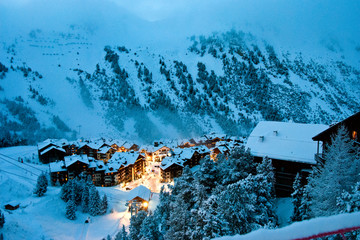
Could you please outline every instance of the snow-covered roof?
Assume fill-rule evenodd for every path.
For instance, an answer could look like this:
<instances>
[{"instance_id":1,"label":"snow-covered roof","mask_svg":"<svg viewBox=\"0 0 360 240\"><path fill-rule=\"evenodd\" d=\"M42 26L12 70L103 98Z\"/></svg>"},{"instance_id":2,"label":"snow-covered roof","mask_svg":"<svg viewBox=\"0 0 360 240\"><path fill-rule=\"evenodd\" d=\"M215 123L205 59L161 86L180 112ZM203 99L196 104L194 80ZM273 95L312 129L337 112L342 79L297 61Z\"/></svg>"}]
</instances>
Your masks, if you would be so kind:
<instances>
[{"instance_id":1,"label":"snow-covered roof","mask_svg":"<svg viewBox=\"0 0 360 240\"><path fill-rule=\"evenodd\" d=\"M52 145L51 147L45 148L42 152L41 150L40 155L42 155L54 149L65 153L66 151L64 149L57 146Z\"/></svg>"},{"instance_id":2,"label":"snow-covered roof","mask_svg":"<svg viewBox=\"0 0 360 240\"><path fill-rule=\"evenodd\" d=\"M65 165L67 168L76 162L78 162L78 161L86 164L89 165L89 160L87 155L83 154L81 155L75 155L67 156L64 158L65 164Z\"/></svg>"},{"instance_id":3,"label":"snow-covered roof","mask_svg":"<svg viewBox=\"0 0 360 240\"><path fill-rule=\"evenodd\" d=\"M65 162L63 161L57 161L59 162L54 162L50 163L50 172L58 172L67 171L67 170L65 166Z\"/></svg>"},{"instance_id":4,"label":"snow-covered roof","mask_svg":"<svg viewBox=\"0 0 360 240\"><path fill-rule=\"evenodd\" d=\"M315 164L314 156L317 151L317 143L312 140L312 137L318 133L324 131L329 126L320 124L305 124L285 122L261 121L254 129L247 140L246 148L250 148L251 152L254 156L262 157L266 156L273 159L285 160Z\"/></svg>"},{"instance_id":5,"label":"snow-covered roof","mask_svg":"<svg viewBox=\"0 0 360 240\"><path fill-rule=\"evenodd\" d=\"M139 186L135 188L130 191L128 197L128 201L130 201L137 197L138 197L146 201L148 201L150 200L151 190L146 187L142 185Z\"/></svg>"},{"instance_id":6,"label":"snow-covered roof","mask_svg":"<svg viewBox=\"0 0 360 240\"><path fill-rule=\"evenodd\" d=\"M104 146L100 148L98 152L104 154L105 154L112 148L108 146Z\"/></svg>"},{"instance_id":7,"label":"snow-covered roof","mask_svg":"<svg viewBox=\"0 0 360 240\"><path fill-rule=\"evenodd\" d=\"M50 145L54 146L58 146L54 143L54 140L52 139L46 139L46 140L40 143L38 143L38 146L37 144L39 150L41 150Z\"/></svg>"},{"instance_id":8,"label":"snow-covered roof","mask_svg":"<svg viewBox=\"0 0 360 240\"><path fill-rule=\"evenodd\" d=\"M178 157L180 156L171 156L173 157L168 157L163 159L160 166L161 169L165 170L171 166L175 164L175 165L182 166L183 166L184 162L184 160L180 158Z\"/></svg>"},{"instance_id":9,"label":"snow-covered roof","mask_svg":"<svg viewBox=\"0 0 360 240\"><path fill-rule=\"evenodd\" d=\"M144 155L137 152L115 152L109 161L109 163L116 162L120 163L120 164L125 166L125 167L131 164L134 164L139 157L140 155L144 157Z\"/></svg>"}]
</instances>

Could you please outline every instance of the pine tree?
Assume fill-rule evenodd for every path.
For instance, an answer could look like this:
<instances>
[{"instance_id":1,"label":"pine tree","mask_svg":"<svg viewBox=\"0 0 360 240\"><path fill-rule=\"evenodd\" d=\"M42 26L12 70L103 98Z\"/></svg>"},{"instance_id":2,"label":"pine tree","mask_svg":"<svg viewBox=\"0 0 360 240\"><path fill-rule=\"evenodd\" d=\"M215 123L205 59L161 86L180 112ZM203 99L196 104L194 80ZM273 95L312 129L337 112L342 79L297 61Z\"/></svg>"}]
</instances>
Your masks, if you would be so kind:
<instances>
[{"instance_id":1,"label":"pine tree","mask_svg":"<svg viewBox=\"0 0 360 240\"><path fill-rule=\"evenodd\" d=\"M309 191L310 191L308 185L303 188L301 203L299 207L299 215L301 216L301 220L307 220L311 218L312 217L311 214L310 206L311 204L311 197Z\"/></svg>"},{"instance_id":2,"label":"pine tree","mask_svg":"<svg viewBox=\"0 0 360 240\"><path fill-rule=\"evenodd\" d=\"M85 185L85 181L82 179L77 178L73 183L74 190L75 196L74 202L75 200L76 205L80 205L82 201L82 195Z\"/></svg>"},{"instance_id":3,"label":"pine tree","mask_svg":"<svg viewBox=\"0 0 360 240\"><path fill-rule=\"evenodd\" d=\"M325 161L324 165L319 167L318 173L314 174L309 177L309 192L312 200L310 206L311 212L313 216L324 216L340 212L336 204L337 197L339 197L343 191L351 191L351 187L355 185L356 182L360 181L360 177L358 173L360 172L360 160L357 154L359 150L350 138L348 133L344 127L340 127L336 135L332 136L331 143L327 148L325 155Z\"/></svg>"},{"instance_id":4,"label":"pine tree","mask_svg":"<svg viewBox=\"0 0 360 240\"><path fill-rule=\"evenodd\" d=\"M66 210L66 217L71 220L77 219L76 218L76 204L74 200L75 198L75 194L73 190L70 195L70 199L67 201Z\"/></svg>"},{"instance_id":5,"label":"pine tree","mask_svg":"<svg viewBox=\"0 0 360 240\"><path fill-rule=\"evenodd\" d=\"M89 186L86 184L84 187L82 194L81 201L81 205L82 211L83 213L87 213L89 210Z\"/></svg>"},{"instance_id":6,"label":"pine tree","mask_svg":"<svg viewBox=\"0 0 360 240\"><path fill-rule=\"evenodd\" d=\"M360 182L357 182L350 192L344 191L343 192L340 197L338 197L337 201L337 205L342 213L347 213L360 211Z\"/></svg>"},{"instance_id":7,"label":"pine tree","mask_svg":"<svg viewBox=\"0 0 360 240\"><path fill-rule=\"evenodd\" d=\"M48 181L46 176L43 172L41 175L40 174L37 180L37 184L34 190L34 194L35 194L39 197L43 196L46 192L47 191Z\"/></svg>"},{"instance_id":8,"label":"pine tree","mask_svg":"<svg viewBox=\"0 0 360 240\"><path fill-rule=\"evenodd\" d=\"M101 207L100 196L98 190L94 187L96 186L92 186L90 189L89 200L89 211L90 215L95 216L100 214L100 205Z\"/></svg>"},{"instance_id":9,"label":"pine tree","mask_svg":"<svg viewBox=\"0 0 360 240\"><path fill-rule=\"evenodd\" d=\"M212 190L216 187L218 179L217 180L218 173L218 169L217 169L214 161L210 160L209 156L206 157L200 161L200 167L198 171L196 173L196 178L199 183L200 184L205 187L206 193L210 194Z\"/></svg>"},{"instance_id":10,"label":"pine tree","mask_svg":"<svg viewBox=\"0 0 360 240\"><path fill-rule=\"evenodd\" d=\"M139 211L137 215L133 215L130 220L129 236L131 240L140 240L142 237L140 233L141 227L142 224L147 215L148 214L144 211Z\"/></svg>"},{"instance_id":11,"label":"pine tree","mask_svg":"<svg viewBox=\"0 0 360 240\"><path fill-rule=\"evenodd\" d=\"M155 216L151 214L150 215L146 217L143 221L141 225L140 234L143 238L143 239L150 240L159 240L163 239L162 235L159 230L158 226L158 222Z\"/></svg>"},{"instance_id":12,"label":"pine tree","mask_svg":"<svg viewBox=\"0 0 360 240\"><path fill-rule=\"evenodd\" d=\"M104 194L104 195L101 202L101 208L100 210L101 214L106 214L108 206L108 203L106 194Z\"/></svg>"},{"instance_id":13,"label":"pine tree","mask_svg":"<svg viewBox=\"0 0 360 240\"><path fill-rule=\"evenodd\" d=\"M60 196L63 201L67 202L70 198L70 196L73 190L73 181L75 180L69 180L67 183L62 186L61 192L61 196Z\"/></svg>"},{"instance_id":14,"label":"pine tree","mask_svg":"<svg viewBox=\"0 0 360 240\"><path fill-rule=\"evenodd\" d=\"M219 218L223 220L222 225L222 229L226 235L242 234L247 233L254 229L256 206L255 208L256 200L256 195L253 193L255 180L253 176L249 175L248 177L235 183L226 186L225 190L221 190L217 193L218 195L218 210Z\"/></svg>"},{"instance_id":15,"label":"pine tree","mask_svg":"<svg viewBox=\"0 0 360 240\"><path fill-rule=\"evenodd\" d=\"M297 174L294 181L293 186L294 191L291 195L294 208L293 213L291 217L291 222L301 221L302 219L300 209L303 193L303 188L301 184L301 178L299 173L297 173Z\"/></svg>"},{"instance_id":16,"label":"pine tree","mask_svg":"<svg viewBox=\"0 0 360 240\"><path fill-rule=\"evenodd\" d=\"M162 232L163 236L168 229L169 229L168 222L170 215L170 201L171 201L169 192L165 191L165 186L162 186L159 197L159 203L154 213L158 222L159 222L161 234Z\"/></svg>"},{"instance_id":17,"label":"pine tree","mask_svg":"<svg viewBox=\"0 0 360 240\"><path fill-rule=\"evenodd\" d=\"M114 240L128 240L128 235L125 229L125 227L123 224L122 230L117 233Z\"/></svg>"},{"instance_id":18,"label":"pine tree","mask_svg":"<svg viewBox=\"0 0 360 240\"><path fill-rule=\"evenodd\" d=\"M5 223L5 217L3 213L2 213L0 209L0 228L4 228L3 227Z\"/></svg>"}]
</instances>

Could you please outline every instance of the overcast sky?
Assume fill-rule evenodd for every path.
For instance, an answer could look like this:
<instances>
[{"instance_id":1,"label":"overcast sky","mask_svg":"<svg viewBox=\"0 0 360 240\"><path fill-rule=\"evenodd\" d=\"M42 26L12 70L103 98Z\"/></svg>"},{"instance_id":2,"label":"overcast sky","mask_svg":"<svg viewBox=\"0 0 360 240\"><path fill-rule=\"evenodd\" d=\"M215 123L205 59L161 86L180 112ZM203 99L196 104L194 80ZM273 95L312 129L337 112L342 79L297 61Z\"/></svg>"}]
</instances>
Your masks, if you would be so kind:
<instances>
[{"instance_id":1,"label":"overcast sky","mask_svg":"<svg viewBox=\"0 0 360 240\"><path fill-rule=\"evenodd\" d=\"M251 32L261 38L269 39L275 44L289 44L316 43L329 41L338 42L342 45L360 46L360 0L354 0L237 0L131 0L30 0L0 0L0 33L2 37L38 28L43 29L65 29L70 24L78 24L83 25L109 39L127 38L145 42L155 38L180 39L193 34L200 34L228 30L233 27L247 32Z\"/></svg>"}]
</instances>

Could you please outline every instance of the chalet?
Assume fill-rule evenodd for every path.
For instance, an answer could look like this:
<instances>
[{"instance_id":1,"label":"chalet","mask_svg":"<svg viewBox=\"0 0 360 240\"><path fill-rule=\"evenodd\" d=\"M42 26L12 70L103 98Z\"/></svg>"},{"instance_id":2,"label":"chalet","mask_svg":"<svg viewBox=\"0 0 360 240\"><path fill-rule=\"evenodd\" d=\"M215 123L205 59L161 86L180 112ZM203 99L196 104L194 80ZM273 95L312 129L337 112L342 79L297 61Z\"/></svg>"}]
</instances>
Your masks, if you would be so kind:
<instances>
[{"instance_id":1,"label":"chalet","mask_svg":"<svg viewBox=\"0 0 360 240\"><path fill-rule=\"evenodd\" d=\"M331 142L331 140L332 136L336 134L340 126L344 126L347 130L349 134L349 138L350 138L356 143L360 146L360 112L359 112L331 126L318 134L312 138L315 141L317 141L317 151L316 158L319 162L319 160L324 160L322 154L322 153L326 152L327 145L328 146ZM320 144L322 145L321 150L320 148Z\"/></svg>"},{"instance_id":2,"label":"chalet","mask_svg":"<svg viewBox=\"0 0 360 240\"><path fill-rule=\"evenodd\" d=\"M161 164L160 168L161 176L161 181L164 182L169 182L171 181L175 178L181 176L184 166L184 161L177 156L176 155L164 159Z\"/></svg>"},{"instance_id":3,"label":"chalet","mask_svg":"<svg viewBox=\"0 0 360 240\"><path fill-rule=\"evenodd\" d=\"M129 193L127 204L131 213L131 215L135 214L136 215L138 211L145 210L143 211L147 211L148 209L151 193L150 189L149 189L142 185L139 186L131 190Z\"/></svg>"},{"instance_id":4,"label":"chalet","mask_svg":"<svg viewBox=\"0 0 360 240\"><path fill-rule=\"evenodd\" d=\"M16 201L11 201L13 202L10 202L5 205L4 206L5 209L10 210L15 210L19 208L20 207L20 203Z\"/></svg>"},{"instance_id":5,"label":"chalet","mask_svg":"<svg viewBox=\"0 0 360 240\"><path fill-rule=\"evenodd\" d=\"M104 161L105 164L112 156L116 151L115 149L109 146L104 146L100 148L99 148L97 152L97 159L100 160Z\"/></svg>"},{"instance_id":6,"label":"chalet","mask_svg":"<svg viewBox=\"0 0 360 240\"><path fill-rule=\"evenodd\" d=\"M68 175L69 179L73 179L78 176L82 173L86 174L88 173L89 159L87 155L83 154L84 155L77 155L67 156L64 158L65 166L68 172Z\"/></svg>"},{"instance_id":7,"label":"chalet","mask_svg":"<svg viewBox=\"0 0 360 240\"><path fill-rule=\"evenodd\" d=\"M100 148L109 147L111 147L110 146L103 142L82 142L77 150L78 154L85 154L89 157L91 157L95 159L99 159L97 158L98 156L98 152ZM100 157L101 155L101 154L99 155Z\"/></svg>"},{"instance_id":8,"label":"chalet","mask_svg":"<svg viewBox=\"0 0 360 240\"><path fill-rule=\"evenodd\" d=\"M210 156L212 160L216 159L219 154L225 154L223 155L228 156L230 152L230 150L227 144L217 144L221 142L218 142L215 147L211 149L211 153Z\"/></svg>"},{"instance_id":9,"label":"chalet","mask_svg":"<svg viewBox=\"0 0 360 240\"><path fill-rule=\"evenodd\" d=\"M277 196L280 197L290 196L293 191L292 187L296 174L299 173L306 176L311 169L316 163L314 156L317 151L317 144L312 141L312 136L325 130L328 126L319 124L307 124L291 123L267 121L259 122L250 135L245 148L249 148L256 162L261 162L264 157L269 157L272 161L275 172L275 188Z\"/></svg>"},{"instance_id":10,"label":"chalet","mask_svg":"<svg viewBox=\"0 0 360 240\"><path fill-rule=\"evenodd\" d=\"M106 168L104 163L101 161L92 161L94 162L90 162L90 164L89 169L91 165L96 164L96 168L95 166L92 176L94 185L99 186L104 186L105 172Z\"/></svg>"},{"instance_id":11,"label":"chalet","mask_svg":"<svg viewBox=\"0 0 360 240\"><path fill-rule=\"evenodd\" d=\"M53 162L60 160L63 160L65 155L66 155L66 151L60 146L58 145L57 140L49 139L48 139L43 142L38 144L38 151L39 159L43 164Z\"/></svg>"},{"instance_id":12,"label":"chalet","mask_svg":"<svg viewBox=\"0 0 360 240\"><path fill-rule=\"evenodd\" d=\"M166 146L162 145L158 145L160 146L155 147L152 153L153 162L154 161L160 162L164 159L163 158L167 157L170 150L170 148Z\"/></svg>"},{"instance_id":13,"label":"chalet","mask_svg":"<svg viewBox=\"0 0 360 240\"><path fill-rule=\"evenodd\" d=\"M113 180L116 184L116 179L118 179L118 183L123 182L121 183L126 183L141 178L145 171L146 163L145 156L136 152L130 151L132 152L116 152L108 162L108 171L104 173L109 176L113 175ZM116 174L115 172L116 169Z\"/></svg>"},{"instance_id":14,"label":"chalet","mask_svg":"<svg viewBox=\"0 0 360 240\"><path fill-rule=\"evenodd\" d=\"M64 161L56 161L58 162L53 162L49 164L50 174L51 184L54 186L58 184L62 185L67 182L68 178L68 174L66 166Z\"/></svg>"}]
</instances>

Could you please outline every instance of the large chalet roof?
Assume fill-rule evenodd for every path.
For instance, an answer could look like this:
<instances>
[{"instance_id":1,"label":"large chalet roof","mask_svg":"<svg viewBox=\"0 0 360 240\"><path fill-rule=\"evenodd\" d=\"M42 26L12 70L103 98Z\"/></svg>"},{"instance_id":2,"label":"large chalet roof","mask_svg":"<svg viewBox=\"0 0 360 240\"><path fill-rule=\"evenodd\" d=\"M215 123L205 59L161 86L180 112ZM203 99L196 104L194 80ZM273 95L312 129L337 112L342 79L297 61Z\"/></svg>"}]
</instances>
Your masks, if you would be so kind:
<instances>
[{"instance_id":1,"label":"large chalet roof","mask_svg":"<svg viewBox=\"0 0 360 240\"><path fill-rule=\"evenodd\" d=\"M52 146L46 148L40 152L40 155L44 155L46 153L50 151L55 151L53 150L58 151L65 153L67 152L64 150L64 149L54 145L50 145Z\"/></svg>"},{"instance_id":2,"label":"large chalet roof","mask_svg":"<svg viewBox=\"0 0 360 240\"><path fill-rule=\"evenodd\" d=\"M284 160L314 164L316 163L314 157L315 153L317 153L317 143L312 140L312 136L325 130L328 126L320 124L305 124L284 122L262 121L254 128L247 141L246 148L250 148L251 153L255 156L260 157L264 157L266 156L272 159Z\"/></svg>"},{"instance_id":3,"label":"large chalet roof","mask_svg":"<svg viewBox=\"0 0 360 240\"><path fill-rule=\"evenodd\" d=\"M134 164L139 157L144 157L143 155L138 152L115 152L109 161L109 163L115 162L119 163L125 167L129 165Z\"/></svg>"},{"instance_id":4,"label":"large chalet roof","mask_svg":"<svg viewBox=\"0 0 360 240\"><path fill-rule=\"evenodd\" d=\"M77 162L78 162L78 161L83 163L89 165L89 160L87 155L83 154L84 155L76 155L66 156L64 159L66 168L67 167L68 167Z\"/></svg>"},{"instance_id":5,"label":"large chalet roof","mask_svg":"<svg viewBox=\"0 0 360 240\"><path fill-rule=\"evenodd\" d=\"M183 158L182 160L179 156L170 156L172 157L167 157L162 160L160 167L161 169L165 170L173 165L177 165L183 167L184 162Z\"/></svg>"},{"instance_id":6,"label":"large chalet roof","mask_svg":"<svg viewBox=\"0 0 360 240\"><path fill-rule=\"evenodd\" d=\"M138 197L144 200L149 202L150 201L151 191L146 187L142 185L139 186L135 188L130 191L127 199L130 201L137 197Z\"/></svg>"},{"instance_id":7,"label":"large chalet roof","mask_svg":"<svg viewBox=\"0 0 360 240\"><path fill-rule=\"evenodd\" d=\"M49 166L50 168L50 172L60 172L67 171L67 170L65 166L65 162L63 161L59 161L57 162L51 162Z\"/></svg>"},{"instance_id":8,"label":"large chalet roof","mask_svg":"<svg viewBox=\"0 0 360 240\"><path fill-rule=\"evenodd\" d=\"M353 115L349 117L344 120L339 122L334 125L331 126L325 130L321 132L312 138L315 141L321 141L336 133L339 127L343 124L347 126L351 126L356 124L357 122L357 125L360 125L360 112L358 112Z\"/></svg>"}]
</instances>

